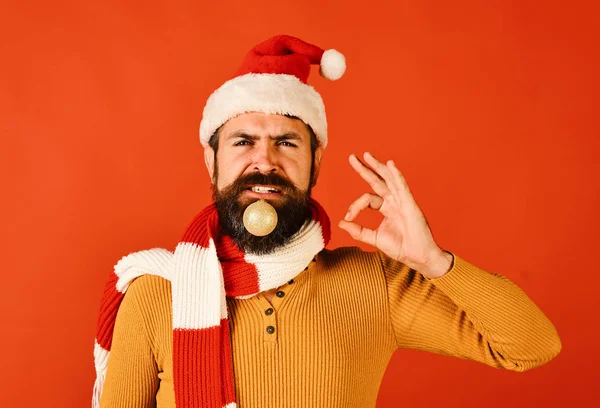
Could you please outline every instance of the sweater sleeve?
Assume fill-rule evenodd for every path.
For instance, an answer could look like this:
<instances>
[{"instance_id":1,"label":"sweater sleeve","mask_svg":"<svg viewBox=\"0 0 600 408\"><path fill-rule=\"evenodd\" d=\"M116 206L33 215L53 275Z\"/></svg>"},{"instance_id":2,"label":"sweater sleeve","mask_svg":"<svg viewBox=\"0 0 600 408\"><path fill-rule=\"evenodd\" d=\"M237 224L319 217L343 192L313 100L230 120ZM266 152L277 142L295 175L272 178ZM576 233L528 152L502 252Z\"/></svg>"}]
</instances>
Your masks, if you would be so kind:
<instances>
[{"instance_id":1,"label":"sweater sleeve","mask_svg":"<svg viewBox=\"0 0 600 408\"><path fill-rule=\"evenodd\" d=\"M454 262L450 271L440 278L430 279L379 252L388 287L390 317L398 348L410 348L477 361L493 367L519 371L524 371L544 364L556 356L561 350L561 342L553 325L538 307L530 300L526 294L506 277L486 272L453 254Z\"/></svg>"},{"instance_id":2,"label":"sweater sleeve","mask_svg":"<svg viewBox=\"0 0 600 408\"><path fill-rule=\"evenodd\" d=\"M139 278L131 283L124 297L117 313L110 354L108 360L107 372L100 403L100 408L126 408L135 407L142 408L155 406L158 383L158 369L150 343L148 333L144 325L143 316L140 310L138 301L139 291L138 282L143 278Z\"/></svg>"}]
</instances>

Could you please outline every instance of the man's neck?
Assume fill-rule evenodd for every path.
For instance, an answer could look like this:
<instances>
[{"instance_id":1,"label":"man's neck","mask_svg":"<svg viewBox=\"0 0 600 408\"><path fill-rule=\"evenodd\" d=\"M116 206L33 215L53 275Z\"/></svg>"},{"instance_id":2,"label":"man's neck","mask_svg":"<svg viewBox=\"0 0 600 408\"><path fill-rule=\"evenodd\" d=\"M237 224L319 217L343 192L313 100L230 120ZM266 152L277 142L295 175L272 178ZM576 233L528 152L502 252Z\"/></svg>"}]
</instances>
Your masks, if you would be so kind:
<instances>
[{"instance_id":1,"label":"man's neck","mask_svg":"<svg viewBox=\"0 0 600 408\"><path fill-rule=\"evenodd\" d=\"M269 302L270 303L272 304L272 300L275 295L275 293L280 289L276 288L275 288L270 290L262 292L262 293Z\"/></svg>"}]
</instances>

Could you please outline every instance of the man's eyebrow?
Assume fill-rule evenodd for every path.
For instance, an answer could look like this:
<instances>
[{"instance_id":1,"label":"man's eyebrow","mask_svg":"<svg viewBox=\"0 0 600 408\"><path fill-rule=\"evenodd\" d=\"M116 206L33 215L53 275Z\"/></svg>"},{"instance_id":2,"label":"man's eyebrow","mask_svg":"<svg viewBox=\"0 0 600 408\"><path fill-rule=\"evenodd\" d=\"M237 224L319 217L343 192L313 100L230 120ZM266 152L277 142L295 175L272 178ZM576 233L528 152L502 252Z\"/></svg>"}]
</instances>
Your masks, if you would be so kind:
<instances>
[{"instance_id":1,"label":"man's eyebrow","mask_svg":"<svg viewBox=\"0 0 600 408\"><path fill-rule=\"evenodd\" d=\"M247 140L256 140L260 139L260 136L254 135L250 135L244 131L240 130L232 133L225 138L230 139L239 138ZM298 134L293 132L288 132L281 135L274 136L270 136L270 139L278 141L285 140L297 140L301 141L302 137Z\"/></svg>"},{"instance_id":2,"label":"man's eyebrow","mask_svg":"<svg viewBox=\"0 0 600 408\"><path fill-rule=\"evenodd\" d=\"M225 138L228 139L241 138L249 140L254 140L259 139L259 137L254 135L250 135L243 131L239 130L232 133Z\"/></svg>"},{"instance_id":3,"label":"man's eyebrow","mask_svg":"<svg viewBox=\"0 0 600 408\"><path fill-rule=\"evenodd\" d=\"M301 141L302 137L301 136L297 134L292 132L289 132L282 135L274 136L270 136L270 138L277 141L286 140L297 140Z\"/></svg>"}]
</instances>

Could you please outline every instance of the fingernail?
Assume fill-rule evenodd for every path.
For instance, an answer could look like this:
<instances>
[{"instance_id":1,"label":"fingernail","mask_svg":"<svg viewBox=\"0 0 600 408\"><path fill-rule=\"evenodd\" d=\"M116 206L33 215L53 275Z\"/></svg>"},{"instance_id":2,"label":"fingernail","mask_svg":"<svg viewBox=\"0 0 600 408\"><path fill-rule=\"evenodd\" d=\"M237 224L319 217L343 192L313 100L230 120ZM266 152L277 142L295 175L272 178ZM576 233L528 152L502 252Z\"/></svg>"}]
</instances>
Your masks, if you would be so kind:
<instances>
[{"instance_id":1,"label":"fingernail","mask_svg":"<svg viewBox=\"0 0 600 408\"><path fill-rule=\"evenodd\" d=\"M344 220L348 221L350 217L351 213L350 215L350 212L347 212L344 218Z\"/></svg>"}]
</instances>

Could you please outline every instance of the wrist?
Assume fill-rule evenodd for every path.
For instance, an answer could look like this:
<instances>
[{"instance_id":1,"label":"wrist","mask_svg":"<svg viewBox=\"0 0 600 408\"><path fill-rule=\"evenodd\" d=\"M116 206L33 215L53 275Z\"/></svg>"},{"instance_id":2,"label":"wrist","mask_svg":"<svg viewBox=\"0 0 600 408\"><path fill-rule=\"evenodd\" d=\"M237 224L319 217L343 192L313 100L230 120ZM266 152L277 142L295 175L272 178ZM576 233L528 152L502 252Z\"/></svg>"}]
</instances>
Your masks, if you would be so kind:
<instances>
[{"instance_id":1,"label":"wrist","mask_svg":"<svg viewBox=\"0 0 600 408\"><path fill-rule=\"evenodd\" d=\"M453 254L447 251L440 249L438 253L431 257L429 262L419 272L427 278L434 279L442 277L452 269L454 258Z\"/></svg>"}]
</instances>

